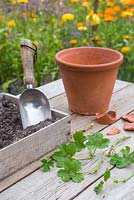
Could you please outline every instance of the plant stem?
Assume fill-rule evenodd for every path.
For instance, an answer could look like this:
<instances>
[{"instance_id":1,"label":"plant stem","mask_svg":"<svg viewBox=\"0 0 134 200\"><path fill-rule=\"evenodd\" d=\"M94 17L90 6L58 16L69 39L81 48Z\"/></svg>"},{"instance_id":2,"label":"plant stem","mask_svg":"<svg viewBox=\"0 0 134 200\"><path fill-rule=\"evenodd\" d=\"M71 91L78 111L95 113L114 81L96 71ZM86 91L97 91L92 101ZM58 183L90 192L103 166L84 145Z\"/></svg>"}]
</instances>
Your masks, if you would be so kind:
<instances>
[{"instance_id":1,"label":"plant stem","mask_svg":"<svg viewBox=\"0 0 134 200\"><path fill-rule=\"evenodd\" d=\"M119 180L115 178L111 177L113 181L113 182L118 184L119 183L125 183L126 182L133 177L134 177L134 173L131 174L131 175L126 178L125 178L121 180Z\"/></svg>"},{"instance_id":2,"label":"plant stem","mask_svg":"<svg viewBox=\"0 0 134 200\"><path fill-rule=\"evenodd\" d=\"M91 124L90 124L86 127L83 129L81 130L84 132L85 132L92 128L94 125L92 122Z\"/></svg>"},{"instance_id":3,"label":"plant stem","mask_svg":"<svg viewBox=\"0 0 134 200\"><path fill-rule=\"evenodd\" d=\"M124 141L130 138L132 136L123 136L123 137L116 139L114 143L112 144L110 149L107 154L107 156L111 157L114 152L115 152L115 148L118 143L119 145L119 143Z\"/></svg>"},{"instance_id":4,"label":"plant stem","mask_svg":"<svg viewBox=\"0 0 134 200\"><path fill-rule=\"evenodd\" d=\"M92 170L87 173L90 174L97 173L104 161L106 157L106 153L104 151L103 154L96 167Z\"/></svg>"}]
</instances>

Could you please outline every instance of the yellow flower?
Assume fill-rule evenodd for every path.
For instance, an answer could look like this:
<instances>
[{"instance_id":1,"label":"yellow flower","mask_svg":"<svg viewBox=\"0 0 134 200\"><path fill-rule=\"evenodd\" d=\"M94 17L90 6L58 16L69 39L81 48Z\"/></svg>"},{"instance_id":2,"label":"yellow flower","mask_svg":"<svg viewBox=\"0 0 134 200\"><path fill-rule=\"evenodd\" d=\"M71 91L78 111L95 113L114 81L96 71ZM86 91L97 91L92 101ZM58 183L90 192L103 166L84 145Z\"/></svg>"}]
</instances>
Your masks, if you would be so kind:
<instances>
[{"instance_id":1,"label":"yellow flower","mask_svg":"<svg viewBox=\"0 0 134 200\"><path fill-rule=\"evenodd\" d=\"M73 45L77 44L77 40L75 39L73 39L68 42Z\"/></svg>"},{"instance_id":2,"label":"yellow flower","mask_svg":"<svg viewBox=\"0 0 134 200\"><path fill-rule=\"evenodd\" d=\"M87 27L85 26L81 26L77 28L79 29L77 30L86 31L87 29Z\"/></svg>"},{"instance_id":3,"label":"yellow flower","mask_svg":"<svg viewBox=\"0 0 134 200\"><path fill-rule=\"evenodd\" d=\"M15 0L11 0L11 4L14 5L18 2Z\"/></svg>"},{"instance_id":4,"label":"yellow flower","mask_svg":"<svg viewBox=\"0 0 134 200\"><path fill-rule=\"evenodd\" d=\"M63 22L70 21L74 19L74 15L70 13L66 13L62 15L62 20Z\"/></svg>"},{"instance_id":5,"label":"yellow flower","mask_svg":"<svg viewBox=\"0 0 134 200\"><path fill-rule=\"evenodd\" d=\"M82 1L82 6L85 7L89 7L90 3L88 1L84 1L83 3Z\"/></svg>"},{"instance_id":6,"label":"yellow flower","mask_svg":"<svg viewBox=\"0 0 134 200\"><path fill-rule=\"evenodd\" d=\"M9 27L11 27L15 26L15 21L13 20L9 20L7 23L8 28Z\"/></svg>"},{"instance_id":7,"label":"yellow flower","mask_svg":"<svg viewBox=\"0 0 134 200\"><path fill-rule=\"evenodd\" d=\"M130 47L128 46L124 46L123 48L122 46L121 52L125 54L128 54L130 51Z\"/></svg>"},{"instance_id":8,"label":"yellow flower","mask_svg":"<svg viewBox=\"0 0 134 200\"><path fill-rule=\"evenodd\" d=\"M28 0L17 0L18 3L28 3Z\"/></svg>"},{"instance_id":9,"label":"yellow flower","mask_svg":"<svg viewBox=\"0 0 134 200\"><path fill-rule=\"evenodd\" d=\"M100 24L100 18L97 14L93 14L92 19L92 23L93 25L97 25Z\"/></svg>"},{"instance_id":10,"label":"yellow flower","mask_svg":"<svg viewBox=\"0 0 134 200\"><path fill-rule=\"evenodd\" d=\"M125 5L134 5L134 1L132 0L120 0L121 3Z\"/></svg>"},{"instance_id":11,"label":"yellow flower","mask_svg":"<svg viewBox=\"0 0 134 200\"><path fill-rule=\"evenodd\" d=\"M71 3L76 3L80 0L70 0Z\"/></svg>"},{"instance_id":12,"label":"yellow flower","mask_svg":"<svg viewBox=\"0 0 134 200\"><path fill-rule=\"evenodd\" d=\"M122 11L121 16L122 17L129 17L133 16L133 13L129 11Z\"/></svg>"},{"instance_id":13,"label":"yellow flower","mask_svg":"<svg viewBox=\"0 0 134 200\"><path fill-rule=\"evenodd\" d=\"M131 38L130 35L126 35L122 38L129 40Z\"/></svg>"}]
</instances>

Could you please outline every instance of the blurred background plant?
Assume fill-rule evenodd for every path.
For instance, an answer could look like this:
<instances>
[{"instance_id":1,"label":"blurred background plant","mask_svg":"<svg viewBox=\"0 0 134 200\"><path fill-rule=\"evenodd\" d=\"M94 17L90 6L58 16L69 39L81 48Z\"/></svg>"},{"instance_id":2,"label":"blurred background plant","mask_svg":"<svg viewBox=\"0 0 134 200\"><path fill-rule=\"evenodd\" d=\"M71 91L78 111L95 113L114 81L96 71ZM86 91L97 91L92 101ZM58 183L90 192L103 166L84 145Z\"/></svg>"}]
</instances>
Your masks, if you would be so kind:
<instances>
[{"instance_id":1,"label":"blurred background plant","mask_svg":"<svg viewBox=\"0 0 134 200\"><path fill-rule=\"evenodd\" d=\"M35 65L35 77L36 81L35 85L38 86L57 79L60 77L58 68L55 61L55 55L59 50L71 47L84 46L96 46L107 47L118 50L124 54L124 61L119 71L118 79L134 82L134 0L50 0L5 0L0 2L0 80L0 91L11 92L9 93L18 94L23 90L23 82L22 84L23 75L20 52L20 42L23 37L32 40L37 45L38 51L38 59Z\"/></svg>"}]
</instances>

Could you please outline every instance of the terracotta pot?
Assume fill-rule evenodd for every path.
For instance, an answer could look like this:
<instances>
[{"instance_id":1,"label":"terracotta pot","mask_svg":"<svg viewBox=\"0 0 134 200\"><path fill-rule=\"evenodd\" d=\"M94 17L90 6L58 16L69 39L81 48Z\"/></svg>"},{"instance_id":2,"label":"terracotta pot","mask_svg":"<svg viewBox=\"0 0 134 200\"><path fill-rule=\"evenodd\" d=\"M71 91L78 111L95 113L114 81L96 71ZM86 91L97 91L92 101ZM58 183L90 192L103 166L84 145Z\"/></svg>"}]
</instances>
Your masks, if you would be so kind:
<instances>
[{"instance_id":1,"label":"terracotta pot","mask_svg":"<svg viewBox=\"0 0 134 200\"><path fill-rule=\"evenodd\" d=\"M55 57L58 64L60 68L61 77L62 77L67 97L70 110L76 113L86 115L91 115L97 113L103 113L108 109L113 89L117 75L119 67L123 61L123 55L117 51L108 48L94 47L79 47L77 48L71 48L63 50L57 53Z\"/></svg>"}]
</instances>

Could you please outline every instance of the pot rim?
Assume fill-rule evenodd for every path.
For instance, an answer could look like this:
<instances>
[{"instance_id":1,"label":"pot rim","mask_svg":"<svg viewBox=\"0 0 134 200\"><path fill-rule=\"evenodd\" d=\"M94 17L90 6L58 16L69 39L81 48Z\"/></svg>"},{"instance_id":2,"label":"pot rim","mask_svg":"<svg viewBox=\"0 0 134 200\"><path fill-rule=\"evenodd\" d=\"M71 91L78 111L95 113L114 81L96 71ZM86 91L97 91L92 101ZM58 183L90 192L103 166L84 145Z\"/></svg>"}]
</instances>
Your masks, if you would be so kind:
<instances>
[{"instance_id":1,"label":"pot rim","mask_svg":"<svg viewBox=\"0 0 134 200\"><path fill-rule=\"evenodd\" d=\"M96 47L73 47L75 48L70 48L64 49L56 53L55 58L56 62L62 64L62 68L63 66L64 65L69 67L65 69L68 70L66 69L79 70L81 69L84 70L93 70L91 71L100 70L104 70L108 69L106 70L113 68L118 68L119 66L123 61L123 57L122 53L121 53L118 51L110 48ZM109 62L102 64L87 65L83 64L75 64L70 62L64 61L64 60L60 58L60 55L64 53L64 52L68 52L73 50L74 51L78 49L94 49L107 50L107 51L115 53L119 55L119 59L115 60L116 61Z\"/></svg>"}]
</instances>

